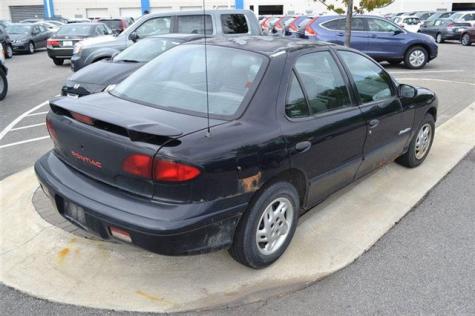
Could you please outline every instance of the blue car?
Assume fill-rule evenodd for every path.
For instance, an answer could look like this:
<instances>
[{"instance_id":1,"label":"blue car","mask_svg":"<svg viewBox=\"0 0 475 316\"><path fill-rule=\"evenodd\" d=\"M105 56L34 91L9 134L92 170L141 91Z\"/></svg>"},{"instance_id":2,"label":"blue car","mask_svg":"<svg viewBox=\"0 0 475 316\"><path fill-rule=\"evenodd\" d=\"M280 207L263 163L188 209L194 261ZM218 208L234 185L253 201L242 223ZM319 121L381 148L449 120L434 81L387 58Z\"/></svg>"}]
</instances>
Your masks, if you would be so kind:
<instances>
[{"instance_id":1,"label":"blue car","mask_svg":"<svg viewBox=\"0 0 475 316\"><path fill-rule=\"evenodd\" d=\"M424 34L411 32L407 31L393 23L382 18L374 16L362 16L353 16L352 25L351 47L359 50L367 54L378 61L387 61L392 64L398 64L403 61L408 68L413 69L419 69L424 67L427 62L437 57L438 50L438 46L433 38ZM307 26L306 35L309 39L320 40L334 43L344 45L345 16L323 16L314 20L312 24Z\"/></svg>"}]
</instances>

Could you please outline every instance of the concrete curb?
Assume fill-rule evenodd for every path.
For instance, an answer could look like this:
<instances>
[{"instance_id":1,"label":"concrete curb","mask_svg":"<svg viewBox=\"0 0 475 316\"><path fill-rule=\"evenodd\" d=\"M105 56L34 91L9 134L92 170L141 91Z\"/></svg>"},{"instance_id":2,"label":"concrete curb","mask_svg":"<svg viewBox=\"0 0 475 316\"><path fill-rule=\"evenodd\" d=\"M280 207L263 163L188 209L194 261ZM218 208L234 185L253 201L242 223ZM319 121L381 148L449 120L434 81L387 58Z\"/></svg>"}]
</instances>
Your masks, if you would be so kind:
<instances>
[{"instance_id":1,"label":"concrete curb","mask_svg":"<svg viewBox=\"0 0 475 316\"><path fill-rule=\"evenodd\" d=\"M244 267L234 262L225 252L189 257L166 257L153 254L127 245L90 240L74 236L45 222L34 210L31 199L37 184L32 167L0 182L0 281L19 290L38 297L58 302L106 309L163 312L208 309L220 305L254 301L298 288L327 276L351 263L367 250L424 197L475 145L475 102L438 128L431 153L423 165L415 169L406 169L395 164L388 165L369 177L341 191L302 217L294 239L284 256L275 264L267 269L256 271Z\"/></svg>"}]
</instances>

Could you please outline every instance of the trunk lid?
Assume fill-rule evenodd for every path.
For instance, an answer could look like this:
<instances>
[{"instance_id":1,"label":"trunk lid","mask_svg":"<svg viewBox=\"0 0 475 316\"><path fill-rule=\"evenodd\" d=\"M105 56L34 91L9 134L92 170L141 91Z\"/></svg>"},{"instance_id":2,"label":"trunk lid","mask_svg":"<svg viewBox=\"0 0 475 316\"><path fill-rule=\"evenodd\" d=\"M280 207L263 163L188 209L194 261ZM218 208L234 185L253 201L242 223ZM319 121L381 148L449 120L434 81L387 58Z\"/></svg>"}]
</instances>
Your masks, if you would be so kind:
<instances>
[{"instance_id":1,"label":"trunk lid","mask_svg":"<svg viewBox=\"0 0 475 316\"><path fill-rule=\"evenodd\" d=\"M124 171L123 166L124 161L132 155L137 154L154 157L162 146L179 146L179 138L207 127L207 119L154 108L117 98L107 93L101 93L77 99L68 97L58 98L50 101L51 109L47 119L56 136L54 140L56 154L68 165L90 177L129 192L151 198L154 190L154 184L153 180L133 175ZM214 126L226 122L219 120L211 120L209 125Z\"/></svg>"}]
</instances>

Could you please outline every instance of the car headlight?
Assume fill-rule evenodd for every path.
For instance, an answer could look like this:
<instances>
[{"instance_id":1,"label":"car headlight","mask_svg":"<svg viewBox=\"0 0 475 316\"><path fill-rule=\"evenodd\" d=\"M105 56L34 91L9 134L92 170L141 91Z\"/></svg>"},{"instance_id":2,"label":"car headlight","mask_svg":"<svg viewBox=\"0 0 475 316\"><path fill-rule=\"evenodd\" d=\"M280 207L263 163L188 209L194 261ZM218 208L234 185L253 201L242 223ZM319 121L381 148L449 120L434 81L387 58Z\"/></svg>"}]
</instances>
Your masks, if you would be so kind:
<instances>
[{"instance_id":1,"label":"car headlight","mask_svg":"<svg viewBox=\"0 0 475 316\"><path fill-rule=\"evenodd\" d=\"M18 43L19 44L23 43L27 41L27 39L16 39L18 40L13 40L14 43Z\"/></svg>"},{"instance_id":2,"label":"car headlight","mask_svg":"<svg viewBox=\"0 0 475 316\"><path fill-rule=\"evenodd\" d=\"M77 43L76 45L75 43L73 50L73 54L79 55L81 53L82 49L82 45L81 43Z\"/></svg>"}]
</instances>

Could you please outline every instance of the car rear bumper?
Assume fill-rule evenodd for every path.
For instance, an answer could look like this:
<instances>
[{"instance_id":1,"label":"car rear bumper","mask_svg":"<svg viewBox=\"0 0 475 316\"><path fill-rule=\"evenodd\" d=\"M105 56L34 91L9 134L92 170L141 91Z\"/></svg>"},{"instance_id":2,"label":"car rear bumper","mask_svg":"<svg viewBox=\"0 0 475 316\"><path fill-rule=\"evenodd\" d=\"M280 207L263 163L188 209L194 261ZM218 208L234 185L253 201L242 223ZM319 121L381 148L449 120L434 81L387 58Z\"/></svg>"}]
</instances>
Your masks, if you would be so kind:
<instances>
[{"instance_id":1,"label":"car rear bumper","mask_svg":"<svg viewBox=\"0 0 475 316\"><path fill-rule=\"evenodd\" d=\"M64 217L64 208L65 202L71 202L84 209L85 219L82 225L74 221L73 223L105 239L112 238L110 227L114 227L127 232L130 236L132 244L156 253L167 255L182 255L204 253L229 247L232 242L235 229L241 215L247 207L247 203L219 209L202 215L203 209L216 208L213 202L182 204L175 204L146 199L130 194L87 177L63 163L53 152L49 152L38 160L35 165L35 171L43 190L56 207L60 214ZM192 214L202 214L196 216Z\"/></svg>"},{"instance_id":2,"label":"car rear bumper","mask_svg":"<svg viewBox=\"0 0 475 316\"><path fill-rule=\"evenodd\" d=\"M85 66L86 66L84 61L81 57L77 55L73 55L71 58L71 68L73 71L77 71Z\"/></svg>"},{"instance_id":3,"label":"car rear bumper","mask_svg":"<svg viewBox=\"0 0 475 316\"><path fill-rule=\"evenodd\" d=\"M70 48L48 48L47 51L49 57L52 58L66 59L70 59L73 53L73 49L72 47Z\"/></svg>"}]
</instances>

